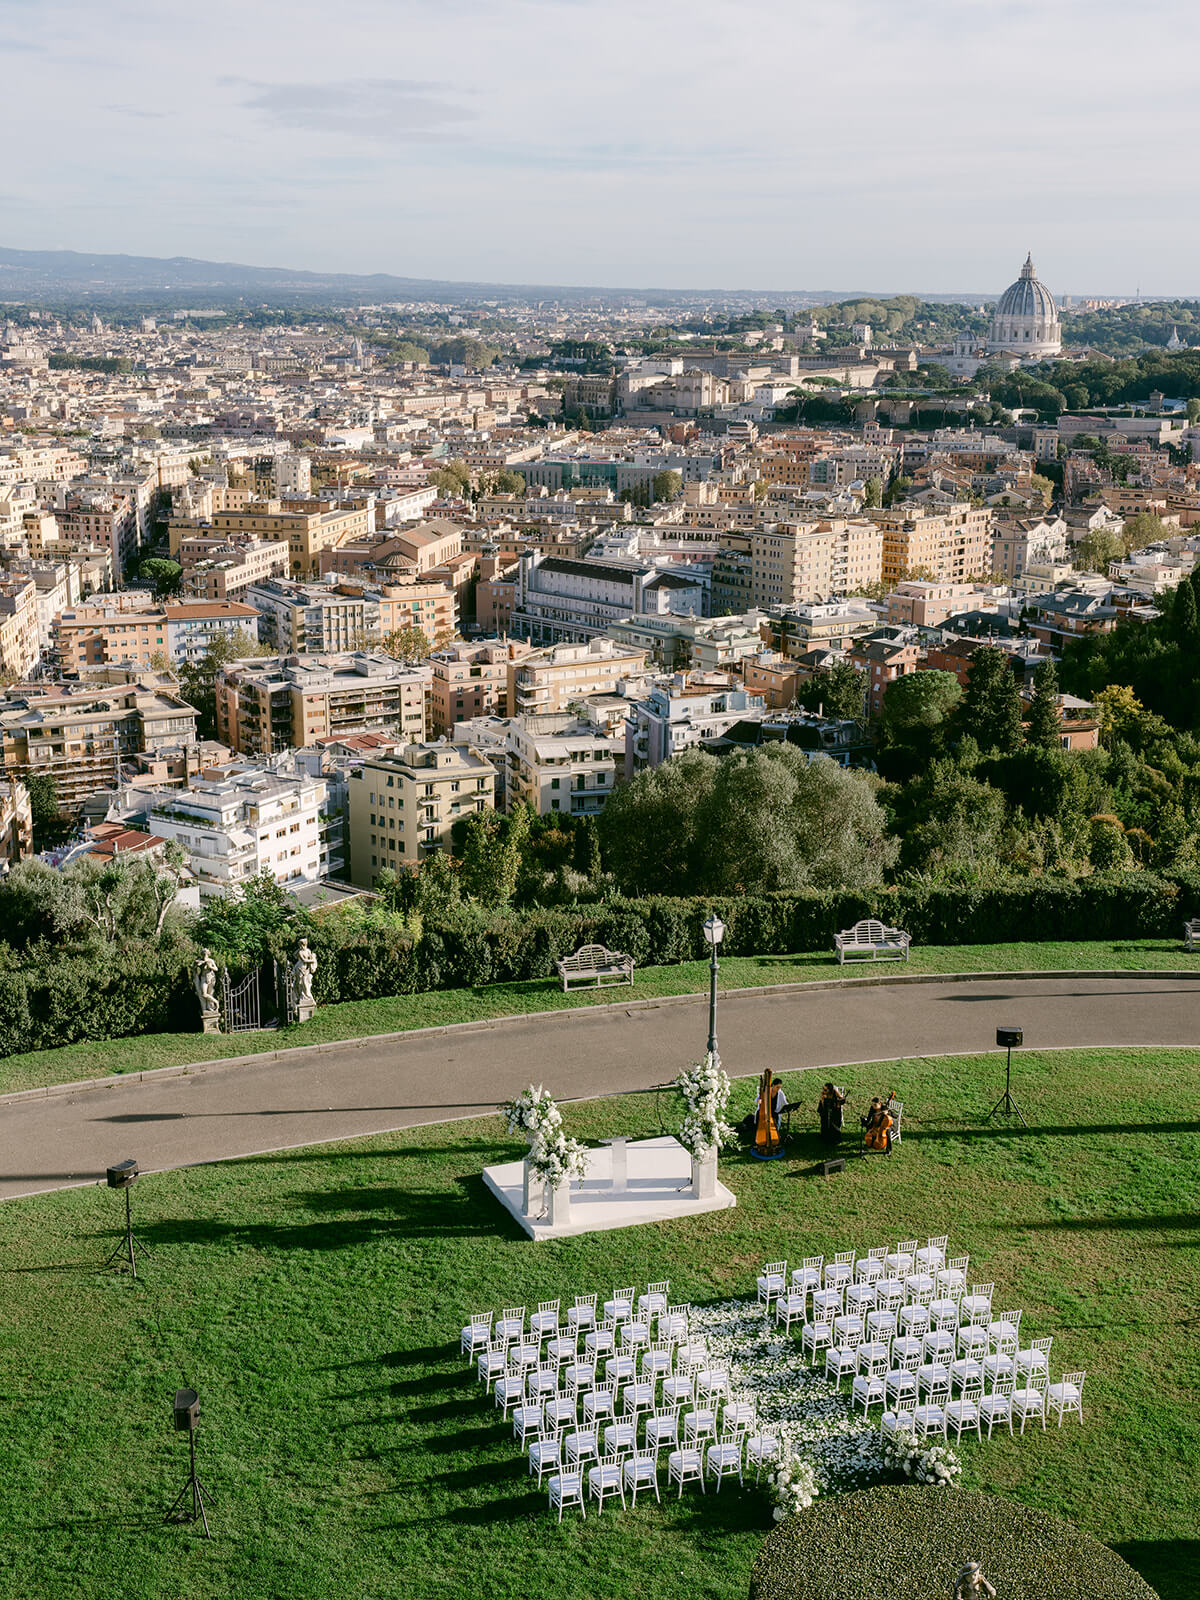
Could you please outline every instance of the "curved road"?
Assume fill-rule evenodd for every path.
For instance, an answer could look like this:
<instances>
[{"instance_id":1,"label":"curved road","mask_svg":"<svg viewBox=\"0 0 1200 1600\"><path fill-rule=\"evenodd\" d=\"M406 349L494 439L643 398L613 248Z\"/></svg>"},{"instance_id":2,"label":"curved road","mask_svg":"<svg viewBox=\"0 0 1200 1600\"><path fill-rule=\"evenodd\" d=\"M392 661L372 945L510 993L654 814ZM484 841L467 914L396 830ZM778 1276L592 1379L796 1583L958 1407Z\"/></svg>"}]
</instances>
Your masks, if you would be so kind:
<instances>
[{"instance_id":1,"label":"curved road","mask_svg":"<svg viewBox=\"0 0 1200 1600\"><path fill-rule=\"evenodd\" d=\"M706 996L629 1009L618 1005L294 1051L280 1057L207 1065L193 1072L107 1080L103 1086L0 1102L0 1200L97 1181L108 1165L133 1153L144 1170L160 1170L490 1112L532 1078L548 1082L561 1100L644 1088L671 1078L700 1052L707 1032ZM758 1073L766 1063L788 1071L913 1055L961 1053L993 1048L996 1025L1022 1025L1027 1047L1200 1044L1200 985L1188 976L995 979L801 988L767 994L731 993L720 1000L718 1018L722 1059L732 1075Z\"/></svg>"}]
</instances>

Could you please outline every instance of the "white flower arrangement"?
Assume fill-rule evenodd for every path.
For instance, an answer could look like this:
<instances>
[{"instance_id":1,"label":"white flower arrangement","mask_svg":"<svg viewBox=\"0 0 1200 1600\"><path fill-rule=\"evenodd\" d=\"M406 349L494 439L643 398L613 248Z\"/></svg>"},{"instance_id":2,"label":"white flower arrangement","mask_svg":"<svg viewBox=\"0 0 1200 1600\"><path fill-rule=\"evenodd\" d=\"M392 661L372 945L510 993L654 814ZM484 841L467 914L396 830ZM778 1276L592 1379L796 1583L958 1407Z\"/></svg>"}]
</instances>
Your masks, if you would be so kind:
<instances>
[{"instance_id":1,"label":"white flower arrangement","mask_svg":"<svg viewBox=\"0 0 1200 1600\"><path fill-rule=\"evenodd\" d=\"M555 1136L562 1124L562 1115L551 1095L542 1085L535 1086L531 1084L513 1100L505 1103L500 1108L507 1121L507 1132L522 1132L530 1145Z\"/></svg>"},{"instance_id":2,"label":"white flower arrangement","mask_svg":"<svg viewBox=\"0 0 1200 1600\"><path fill-rule=\"evenodd\" d=\"M693 1157L699 1159L735 1139L734 1130L723 1120L730 1094L730 1081L714 1052L708 1052L704 1061L678 1076L675 1082L685 1101L686 1114L679 1133L680 1141Z\"/></svg>"},{"instance_id":3,"label":"white flower arrangement","mask_svg":"<svg viewBox=\"0 0 1200 1600\"><path fill-rule=\"evenodd\" d=\"M960 1458L947 1446L938 1444L923 1446L912 1440L901 1437L892 1440L884 1448L883 1456L885 1465L920 1483L948 1487L956 1485L961 1478L962 1468Z\"/></svg>"},{"instance_id":4,"label":"white flower arrangement","mask_svg":"<svg viewBox=\"0 0 1200 1600\"><path fill-rule=\"evenodd\" d=\"M587 1148L580 1142L557 1131L548 1139L540 1138L530 1146L529 1171L549 1188L557 1188L572 1178L583 1179L587 1172Z\"/></svg>"},{"instance_id":5,"label":"white flower arrangement","mask_svg":"<svg viewBox=\"0 0 1200 1600\"><path fill-rule=\"evenodd\" d=\"M817 1475L811 1463L789 1453L768 1476L769 1489L775 1504L773 1515L775 1521L781 1521L810 1506L819 1493Z\"/></svg>"}]
</instances>

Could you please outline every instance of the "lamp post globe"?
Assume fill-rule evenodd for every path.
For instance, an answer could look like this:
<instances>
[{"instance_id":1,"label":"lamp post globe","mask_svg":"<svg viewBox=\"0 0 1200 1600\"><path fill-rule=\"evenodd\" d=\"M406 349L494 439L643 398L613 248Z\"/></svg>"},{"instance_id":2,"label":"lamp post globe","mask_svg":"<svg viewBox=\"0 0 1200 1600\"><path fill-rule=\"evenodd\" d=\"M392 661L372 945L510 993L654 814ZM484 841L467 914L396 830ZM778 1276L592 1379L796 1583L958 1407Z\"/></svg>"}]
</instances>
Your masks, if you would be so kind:
<instances>
[{"instance_id":1,"label":"lamp post globe","mask_svg":"<svg viewBox=\"0 0 1200 1600\"><path fill-rule=\"evenodd\" d=\"M718 963L718 950L725 931L725 926L716 914L712 912L703 925L703 934L711 949L710 970L709 1022L707 1052L717 1059L718 1049L716 1027L716 1006Z\"/></svg>"}]
</instances>

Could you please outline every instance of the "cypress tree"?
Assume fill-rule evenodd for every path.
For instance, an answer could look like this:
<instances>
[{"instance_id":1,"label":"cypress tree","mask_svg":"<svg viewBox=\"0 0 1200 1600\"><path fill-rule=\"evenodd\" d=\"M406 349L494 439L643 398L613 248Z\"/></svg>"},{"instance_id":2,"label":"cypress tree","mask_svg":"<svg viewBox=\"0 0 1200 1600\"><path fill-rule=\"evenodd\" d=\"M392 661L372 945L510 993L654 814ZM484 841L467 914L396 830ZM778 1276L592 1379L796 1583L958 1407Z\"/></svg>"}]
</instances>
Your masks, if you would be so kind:
<instances>
[{"instance_id":1,"label":"cypress tree","mask_svg":"<svg viewBox=\"0 0 1200 1600\"><path fill-rule=\"evenodd\" d=\"M1034 673L1034 692L1031 703L1027 732L1027 741L1031 745L1052 749L1058 748L1060 740L1060 723L1057 673L1053 661L1047 659L1039 664Z\"/></svg>"}]
</instances>

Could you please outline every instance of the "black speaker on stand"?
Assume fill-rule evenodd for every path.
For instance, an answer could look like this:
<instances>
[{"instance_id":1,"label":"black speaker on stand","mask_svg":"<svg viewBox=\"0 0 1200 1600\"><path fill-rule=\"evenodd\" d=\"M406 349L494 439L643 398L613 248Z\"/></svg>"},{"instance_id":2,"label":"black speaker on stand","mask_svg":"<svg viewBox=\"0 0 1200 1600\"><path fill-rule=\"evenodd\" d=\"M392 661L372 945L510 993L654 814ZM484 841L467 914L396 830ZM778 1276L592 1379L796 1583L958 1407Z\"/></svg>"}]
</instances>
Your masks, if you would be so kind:
<instances>
[{"instance_id":1,"label":"black speaker on stand","mask_svg":"<svg viewBox=\"0 0 1200 1600\"><path fill-rule=\"evenodd\" d=\"M176 1391L174 1402L174 1430L187 1432L189 1444L189 1472L188 1477L164 1519L165 1522L190 1523L198 1520L202 1523L205 1537L211 1537L207 1519L204 1500L205 1491L196 1469L195 1450L195 1439L200 1413L199 1399L196 1390L185 1388Z\"/></svg>"},{"instance_id":2,"label":"black speaker on stand","mask_svg":"<svg viewBox=\"0 0 1200 1600\"><path fill-rule=\"evenodd\" d=\"M119 1271L124 1271L127 1265L133 1279L137 1279L137 1269L134 1234L131 1217L131 1190L139 1175L139 1166L136 1160L128 1159L106 1169L106 1181L109 1188L124 1191L125 1203L125 1222L123 1234L105 1262L106 1267L114 1266ZM137 1241L141 1248L146 1254L150 1253L144 1243Z\"/></svg>"},{"instance_id":3,"label":"black speaker on stand","mask_svg":"<svg viewBox=\"0 0 1200 1600\"><path fill-rule=\"evenodd\" d=\"M1023 1030L1019 1028L1005 1027L998 1027L996 1033L997 1046L1007 1048L1006 1069L1006 1086L1003 1094L988 1114L988 1120L999 1115L1015 1115L1025 1129L1028 1125L1018 1105L1011 1093L1011 1071L1012 1049L1021 1047L1023 1043Z\"/></svg>"}]
</instances>

